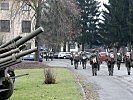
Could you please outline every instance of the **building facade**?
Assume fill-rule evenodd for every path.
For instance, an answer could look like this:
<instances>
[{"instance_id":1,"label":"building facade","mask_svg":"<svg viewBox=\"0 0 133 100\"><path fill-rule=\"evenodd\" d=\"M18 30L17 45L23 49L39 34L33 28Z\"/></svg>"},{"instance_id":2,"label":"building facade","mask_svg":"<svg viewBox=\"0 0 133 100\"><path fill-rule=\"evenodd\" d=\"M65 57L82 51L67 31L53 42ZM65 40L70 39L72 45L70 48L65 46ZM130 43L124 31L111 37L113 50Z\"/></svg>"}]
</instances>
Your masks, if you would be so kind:
<instances>
[{"instance_id":1,"label":"building facade","mask_svg":"<svg viewBox=\"0 0 133 100\"><path fill-rule=\"evenodd\" d=\"M4 43L7 42L12 39L19 35L24 36L25 36L29 33L33 31L35 29L34 25L35 27L35 20L34 15L35 13L28 4L29 3L19 0L0 0L0 42ZM35 46L34 39L31 40L26 43L27 45L27 49L31 48Z\"/></svg>"}]
</instances>

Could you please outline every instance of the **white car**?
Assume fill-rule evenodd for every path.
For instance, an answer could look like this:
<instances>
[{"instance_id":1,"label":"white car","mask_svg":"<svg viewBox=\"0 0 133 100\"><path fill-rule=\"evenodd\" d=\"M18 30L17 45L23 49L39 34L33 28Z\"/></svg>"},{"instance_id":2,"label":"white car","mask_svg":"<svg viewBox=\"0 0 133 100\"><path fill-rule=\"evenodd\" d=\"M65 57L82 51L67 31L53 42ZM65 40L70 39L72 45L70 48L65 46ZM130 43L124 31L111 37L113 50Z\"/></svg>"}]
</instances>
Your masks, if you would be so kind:
<instances>
[{"instance_id":1,"label":"white car","mask_svg":"<svg viewBox=\"0 0 133 100\"><path fill-rule=\"evenodd\" d=\"M71 53L69 52L59 52L58 54L58 58L68 59L69 58Z\"/></svg>"}]
</instances>

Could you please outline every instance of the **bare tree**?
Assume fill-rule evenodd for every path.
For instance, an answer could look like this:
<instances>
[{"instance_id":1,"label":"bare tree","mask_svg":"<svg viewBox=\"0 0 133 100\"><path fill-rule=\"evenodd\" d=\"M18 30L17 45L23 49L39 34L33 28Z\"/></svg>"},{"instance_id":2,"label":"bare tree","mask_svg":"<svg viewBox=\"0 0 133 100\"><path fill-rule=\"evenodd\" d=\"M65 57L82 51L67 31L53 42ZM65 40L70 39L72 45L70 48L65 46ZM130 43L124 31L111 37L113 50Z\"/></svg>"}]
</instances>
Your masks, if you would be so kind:
<instances>
[{"instance_id":1,"label":"bare tree","mask_svg":"<svg viewBox=\"0 0 133 100\"><path fill-rule=\"evenodd\" d=\"M15 15L19 13L22 8L24 3L25 3L30 6L32 10L29 11L32 11L33 9L34 13L32 17L35 22L34 21L35 27L35 29L41 26L45 27L44 28L44 33L39 35L35 38L35 43L36 47L38 47L44 44L48 44L47 47L53 49L53 47L56 49L60 48L61 44L61 43L65 43L68 41L72 40L72 38L74 38L77 33L78 33L76 24L77 22L79 11L76 5L76 1L74 0L18 0L16 1L14 0L14 3L12 7L12 11L11 18L13 23L15 16ZM36 60L40 59L39 58L39 49L36 53ZM14 10L14 6L15 8Z\"/></svg>"}]
</instances>

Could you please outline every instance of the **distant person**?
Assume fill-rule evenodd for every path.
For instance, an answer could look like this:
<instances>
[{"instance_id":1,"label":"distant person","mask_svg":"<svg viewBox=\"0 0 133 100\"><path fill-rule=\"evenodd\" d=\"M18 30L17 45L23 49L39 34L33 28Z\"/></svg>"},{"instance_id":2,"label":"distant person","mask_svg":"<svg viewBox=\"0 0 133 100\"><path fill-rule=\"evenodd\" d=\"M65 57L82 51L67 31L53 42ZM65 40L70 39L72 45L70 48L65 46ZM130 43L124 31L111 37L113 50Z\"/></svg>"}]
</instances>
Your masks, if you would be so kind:
<instances>
[{"instance_id":1,"label":"distant person","mask_svg":"<svg viewBox=\"0 0 133 100\"><path fill-rule=\"evenodd\" d=\"M53 52L49 52L49 57L51 60L52 61L53 61L54 55L54 53Z\"/></svg>"},{"instance_id":2,"label":"distant person","mask_svg":"<svg viewBox=\"0 0 133 100\"><path fill-rule=\"evenodd\" d=\"M81 53L81 59L80 57L81 60L83 69L86 69L86 66L88 58L86 52L85 51Z\"/></svg>"},{"instance_id":3,"label":"distant person","mask_svg":"<svg viewBox=\"0 0 133 100\"><path fill-rule=\"evenodd\" d=\"M97 76L98 63L98 60L97 55L95 50L93 50L91 55L90 58L90 64L92 67L92 74L93 76Z\"/></svg>"},{"instance_id":4,"label":"distant person","mask_svg":"<svg viewBox=\"0 0 133 100\"><path fill-rule=\"evenodd\" d=\"M98 68L97 66L98 72L100 69L100 65L102 64L102 60L99 53L99 50L96 50L96 54L98 62L98 66L97 64Z\"/></svg>"},{"instance_id":5,"label":"distant person","mask_svg":"<svg viewBox=\"0 0 133 100\"><path fill-rule=\"evenodd\" d=\"M122 59L122 54L121 53L117 53L117 66L119 71L120 69L120 67Z\"/></svg>"},{"instance_id":6,"label":"distant person","mask_svg":"<svg viewBox=\"0 0 133 100\"><path fill-rule=\"evenodd\" d=\"M115 61L115 56L113 50L111 49L108 54L107 57L106 61L107 63L109 74L109 76L113 76L114 67Z\"/></svg>"},{"instance_id":7,"label":"distant person","mask_svg":"<svg viewBox=\"0 0 133 100\"><path fill-rule=\"evenodd\" d=\"M74 56L74 65L75 69L78 69L78 65L80 58L80 57L77 51Z\"/></svg>"},{"instance_id":8,"label":"distant person","mask_svg":"<svg viewBox=\"0 0 133 100\"><path fill-rule=\"evenodd\" d=\"M132 66L131 62L132 64L131 59L131 53L129 52L128 51L125 55L124 59L126 68L127 68L127 72L129 76L131 72L131 64Z\"/></svg>"},{"instance_id":9,"label":"distant person","mask_svg":"<svg viewBox=\"0 0 133 100\"><path fill-rule=\"evenodd\" d=\"M72 66L73 64L74 55L73 52L71 52L70 56L69 60L70 58L71 64Z\"/></svg>"}]
</instances>

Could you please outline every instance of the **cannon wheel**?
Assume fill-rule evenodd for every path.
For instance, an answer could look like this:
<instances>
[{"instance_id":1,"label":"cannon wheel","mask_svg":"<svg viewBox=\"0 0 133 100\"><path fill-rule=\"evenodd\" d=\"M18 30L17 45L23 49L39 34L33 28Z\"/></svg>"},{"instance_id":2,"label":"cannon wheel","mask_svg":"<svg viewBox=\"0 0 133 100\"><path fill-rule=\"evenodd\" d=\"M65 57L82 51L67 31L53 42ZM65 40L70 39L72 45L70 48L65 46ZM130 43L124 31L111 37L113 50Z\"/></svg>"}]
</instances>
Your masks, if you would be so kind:
<instances>
[{"instance_id":1,"label":"cannon wheel","mask_svg":"<svg viewBox=\"0 0 133 100\"><path fill-rule=\"evenodd\" d=\"M8 79L7 77L5 81L3 81L3 86L0 87L0 88L4 90L5 88L5 91L0 92L0 100L7 100L9 97L10 99L10 97L13 93L14 87L13 80L8 77Z\"/></svg>"}]
</instances>

